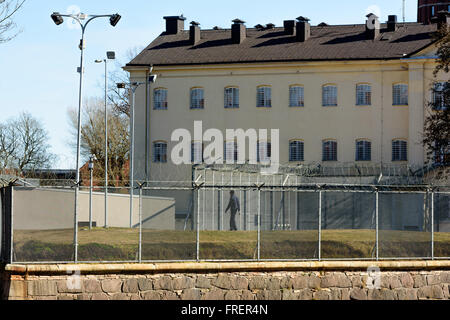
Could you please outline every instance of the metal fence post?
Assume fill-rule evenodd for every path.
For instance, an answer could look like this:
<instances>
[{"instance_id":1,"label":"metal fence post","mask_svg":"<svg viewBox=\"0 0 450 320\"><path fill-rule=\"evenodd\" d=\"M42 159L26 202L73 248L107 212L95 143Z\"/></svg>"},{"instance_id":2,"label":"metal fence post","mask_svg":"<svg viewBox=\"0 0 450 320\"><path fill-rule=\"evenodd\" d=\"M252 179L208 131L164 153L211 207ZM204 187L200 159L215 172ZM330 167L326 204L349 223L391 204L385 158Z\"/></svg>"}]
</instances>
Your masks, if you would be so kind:
<instances>
[{"instance_id":1,"label":"metal fence post","mask_svg":"<svg viewBox=\"0 0 450 320\"><path fill-rule=\"evenodd\" d=\"M260 258L261 239L261 199L261 191L259 187L258 188L258 198L257 196L258 202L258 209L257 214L258 212L258 229L257 250L257 259L259 262Z\"/></svg>"},{"instance_id":2,"label":"metal fence post","mask_svg":"<svg viewBox=\"0 0 450 320\"><path fill-rule=\"evenodd\" d=\"M140 264L142 261L142 185L140 185L139 188L139 245L138 258Z\"/></svg>"},{"instance_id":3,"label":"metal fence post","mask_svg":"<svg viewBox=\"0 0 450 320\"><path fill-rule=\"evenodd\" d=\"M196 229L197 227L196 234L196 260L199 261L200 259L199 253L200 247L199 249L200 236L200 232L199 228L200 222L199 223L200 211L200 189L198 188L196 188L197 192L197 216Z\"/></svg>"},{"instance_id":4,"label":"metal fence post","mask_svg":"<svg viewBox=\"0 0 450 320\"><path fill-rule=\"evenodd\" d=\"M375 201L376 227L376 259L378 262L379 258L379 194L378 190L376 190L375 195Z\"/></svg>"},{"instance_id":5,"label":"metal fence post","mask_svg":"<svg viewBox=\"0 0 450 320\"><path fill-rule=\"evenodd\" d=\"M319 193L319 215L318 220L319 218L318 225L318 233L319 231L318 238L318 260L321 261L321 248L322 226L322 190L320 190Z\"/></svg>"},{"instance_id":6,"label":"metal fence post","mask_svg":"<svg viewBox=\"0 0 450 320\"><path fill-rule=\"evenodd\" d=\"M431 257L433 261L434 259L434 191L432 191L431 194Z\"/></svg>"}]
</instances>

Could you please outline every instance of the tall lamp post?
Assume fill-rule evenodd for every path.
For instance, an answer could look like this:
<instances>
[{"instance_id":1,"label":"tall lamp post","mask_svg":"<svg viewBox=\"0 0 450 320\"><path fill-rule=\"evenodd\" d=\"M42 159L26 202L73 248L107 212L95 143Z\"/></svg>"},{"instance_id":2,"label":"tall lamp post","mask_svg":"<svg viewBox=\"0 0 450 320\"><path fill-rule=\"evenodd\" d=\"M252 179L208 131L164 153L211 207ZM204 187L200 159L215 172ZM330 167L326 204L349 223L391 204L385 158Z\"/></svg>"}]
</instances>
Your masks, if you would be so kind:
<instances>
[{"instance_id":1,"label":"tall lamp post","mask_svg":"<svg viewBox=\"0 0 450 320\"><path fill-rule=\"evenodd\" d=\"M105 166L104 197L104 217L105 223L104 227L107 228L108 224L107 215L108 210L107 206L108 182L108 130L107 107L107 87L108 83L107 78L107 64L108 60L115 60L115 51L108 51L106 58L99 60L95 60L95 63L103 63L104 61L105 67L105 79L104 108L104 112L105 120L104 118L105 126L105 162L104 166Z\"/></svg>"},{"instance_id":2,"label":"tall lamp post","mask_svg":"<svg viewBox=\"0 0 450 320\"><path fill-rule=\"evenodd\" d=\"M81 38L79 48L81 52L80 61L80 67L77 69L80 75L79 86L78 124L77 141L76 173L75 199L74 204L74 261L77 262L78 258L78 201L80 178L79 166L80 158L81 128L81 112L83 93L84 56L85 41L84 37L87 26L91 21L97 18L109 18L111 26L115 27L121 18L120 14L104 15L88 15L83 13L68 15L60 14L59 12L55 12L50 16L56 25L61 25L64 21L63 17L74 19L81 26Z\"/></svg>"},{"instance_id":3,"label":"tall lamp post","mask_svg":"<svg viewBox=\"0 0 450 320\"><path fill-rule=\"evenodd\" d=\"M123 89L129 86L132 92L132 100L130 114L130 174L129 172L130 178L130 228L132 228L133 205L134 183L134 143L135 121L134 117L135 111L135 97L136 91L140 85L145 85L147 82L133 82L128 84L122 83L118 83L117 86L119 89ZM157 75L150 75L148 78L148 83L152 83L156 81ZM152 67L149 72L152 73Z\"/></svg>"}]
</instances>

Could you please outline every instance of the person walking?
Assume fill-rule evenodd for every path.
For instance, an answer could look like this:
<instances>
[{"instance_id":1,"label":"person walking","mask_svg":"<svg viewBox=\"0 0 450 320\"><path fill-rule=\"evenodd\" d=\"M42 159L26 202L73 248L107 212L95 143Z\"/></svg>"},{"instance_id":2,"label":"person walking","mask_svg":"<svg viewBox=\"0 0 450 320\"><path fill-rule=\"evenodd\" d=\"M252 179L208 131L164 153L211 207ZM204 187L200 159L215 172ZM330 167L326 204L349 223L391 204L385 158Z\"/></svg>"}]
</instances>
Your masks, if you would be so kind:
<instances>
[{"instance_id":1,"label":"person walking","mask_svg":"<svg viewBox=\"0 0 450 320\"><path fill-rule=\"evenodd\" d=\"M230 222L230 230L233 231L237 231L236 223L235 220L235 216L238 211L240 215L240 205L238 197L235 194L234 190L230 190L230 199L227 207L224 213L228 213L226 212L231 209Z\"/></svg>"}]
</instances>

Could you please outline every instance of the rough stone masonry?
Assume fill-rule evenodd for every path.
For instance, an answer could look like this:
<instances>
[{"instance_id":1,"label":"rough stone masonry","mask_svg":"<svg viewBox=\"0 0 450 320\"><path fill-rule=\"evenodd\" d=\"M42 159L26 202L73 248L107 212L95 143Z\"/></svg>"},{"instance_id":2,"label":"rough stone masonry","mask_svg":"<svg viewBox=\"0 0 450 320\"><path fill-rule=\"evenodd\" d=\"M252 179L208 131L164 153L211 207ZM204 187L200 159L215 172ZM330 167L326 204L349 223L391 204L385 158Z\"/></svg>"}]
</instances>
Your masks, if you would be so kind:
<instances>
[{"instance_id":1,"label":"rough stone masonry","mask_svg":"<svg viewBox=\"0 0 450 320\"><path fill-rule=\"evenodd\" d=\"M365 271L280 271L189 272L149 272L132 274L119 272L100 274L83 274L75 276L66 274L35 273L15 274L10 271L2 274L2 299L13 299L40 300L44 299L59 300L170 300L174 299L189 300L399 300L450 299L450 270L400 271L381 272L378 282L375 287L372 277Z\"/></svg>"}]
</instances>

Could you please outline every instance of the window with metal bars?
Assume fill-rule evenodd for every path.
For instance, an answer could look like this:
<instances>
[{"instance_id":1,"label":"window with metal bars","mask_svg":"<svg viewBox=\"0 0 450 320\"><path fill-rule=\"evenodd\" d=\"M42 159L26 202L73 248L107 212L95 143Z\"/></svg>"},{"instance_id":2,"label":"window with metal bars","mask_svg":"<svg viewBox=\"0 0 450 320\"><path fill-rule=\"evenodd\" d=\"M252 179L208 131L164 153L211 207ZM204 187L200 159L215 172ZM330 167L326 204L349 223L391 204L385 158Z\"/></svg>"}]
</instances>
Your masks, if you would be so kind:
<instances>
[{"instance_id":1,"label":"window with metal bars","mask_svg":"<svg viewBox=\"0 0 450 320\"><path fill-rule=\"evenodd\" d=\"M328 140L329 141L323 141L323 155L322 160L325 161L337 161L337 142Z\"/></svg>"},{"instance_id":2,"label":"window with metal bars","mask_svg":"<svg viewBox=\"0 0 450 320\"><path fill-rule=\"evenodd\" d=\"M154 142L153 145L153 162L158 163L163 163L167 162L167 143L163 142Z\"/></svg>"},{"instance_id":3,"label":"window with metal bars","mask_svg":"<svg viewBox=\"0 0 450 320\"><path fill-rule=\"evenodd\" d=\"M238 145L236 141L227 141L225 142L224 143L224 149L225 161L228 163L237 163L238 159Z\"/></svg>"},{"instance_id":4,"label":"window with metal bars","mask_svg":"<svg viewBox=\"0 0 450 320\"><path fill-rule=\"evenodd\" d=\"M360 141L356 141L356 155L355 160L358 161L371 161L371 142L366 140L358 140Z\"/></svg>"},{"instance_id":5,"label":"window with metal bars","mask_svg":"<svg viewBox=\"0 0 450 320\"><path fill-rule=\"evenodd\" d=\"M261 141L257 143L257 162L261 162L263 163L270 162L271 158L271 142Z\"/></svg>"},{"instance_id":6,"label":"window with metal bars","mask_svg":"<svg viewBox=\"0 0 450 320\"><path fill-rule=\"evenodd\" d=\"M261 86L257 88L257 107L270 107L272 106L271 93L271 87L267 86Z\"/></svg>"},{"instance_id":7,"label":"window with metal bars","mask_svg":"<svg viewBox=\"0 0 450 320\"><path fill-rule=\"evenodd\" d=\"M337 86L333 85L326 85L322 87L322 105L325 106L337 106Z\"/></svg>"},{"instance_id":8,"label":"window with metal bars","mask_svg":"<svg viewBox=\"0 0 450 320\"><path fill-rule=\"evenodd\" d=\"M392 161L407 161L407 151L408 153L407 146L407 141L403 140L394 140L392 143Z\"/></svg>"},{"instance_id":9,"label":"window with metal bars","mask_svg":"<svg viewBox=\"0 0 450 320\"><path fill-rule=\"evenodd\" d=\"M432 92L432 106L434 110L441 111L445 110L447 108L445 98L445 91L447 90L448 93L448 83L444 82L437 82L436 84L435 82Z\"/></svg>"},{"instance_id":10,"label":"window with metal bars","mask_svg":"<svg viewBox=\"0 0 450 320\"><path fill-rule=\"evenodd\" d=\"M406 84L394 84L393 87L393 105L408 105L408 85Z\"/></svg>"},{"instance_id":11,"label":"window with metal bars","mask_svg":"<svg viewBox=\"0 0 450 320\"><path fill-rule=\"evenodd\" d=\"M191 89L190 98L190 108L193 109L204 109L204 102L205 104L204 97L204 89L202 88L193 88Z\"/></svg>"},{"instance_id":12,"label":"window with metal bars","mask_svg":"<svg viewBox=\"0 0 450 320\"><path fill-rule=\"evenodd\" d=\"M159 110L165 110L168 108L167 97L167 89L160 88L154 90L154 109Z\"/></svg>"},{"instance_id":13,"label":"window with metal bars","mask_svg":"<svg viewBox=\"0 0 450 320\"><path fill-rule=\"evenodd\" d=\"M367 84L358 84L356 87L356 105L362 106L367 105L371 105L371 85Z\"/></svg>"},{"instance_id":14,"label":"window with metal bars","mask_svg":"<svg viewBox=\"0 0 450 320\"><path fill-rule=\"evenodd\" d=\"M304 87L302 86L291 86L289 90L289 95L290 107L303 107L304 105Z\"/></svg>"},{"instance_id":15,"label":"window with metal bars","mask_svg":"<svg viewBox=\"0 0 450 320\"><path fill-rule=\"evenodd\" d=\"M290 141L289 146L289 161L293 162L300 161L304 161L304 143L305 142L296 140L294 141Z\"/></svg>"},{"instance_id":16,"label":"window with metal bars","mask_svg":"<svg viewBox=\"0 0 450 320\"><path fill-rule=\"evenodd\" d=\"M239 108L239 88L235 87L227 87L229 88L225 88L224 99L224 107L227 108Z\"/></svg>"},{"instance_id":17,"label":"window with metal bars","mask_svg":"<svg viewBox=\"0 0 450 320\"><path fill-rule=\"evenodd\" d=\"M203 162L203 144L200 142L195 142L191 143L191 163L194 164L199 164Z\"/></svg>"},{"instance_id":18,"label":"window with metal bars","mask_svg":"<svg viewBox=\"0 0 450 320\"><path fill-rule=\"evenodd\" d=\"M450 164L450 142L446 143L448 144L441 144L435 143L434 163L438 165L446 165Z\"/></svg>"}]
</instances>

